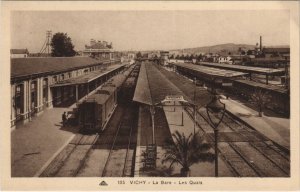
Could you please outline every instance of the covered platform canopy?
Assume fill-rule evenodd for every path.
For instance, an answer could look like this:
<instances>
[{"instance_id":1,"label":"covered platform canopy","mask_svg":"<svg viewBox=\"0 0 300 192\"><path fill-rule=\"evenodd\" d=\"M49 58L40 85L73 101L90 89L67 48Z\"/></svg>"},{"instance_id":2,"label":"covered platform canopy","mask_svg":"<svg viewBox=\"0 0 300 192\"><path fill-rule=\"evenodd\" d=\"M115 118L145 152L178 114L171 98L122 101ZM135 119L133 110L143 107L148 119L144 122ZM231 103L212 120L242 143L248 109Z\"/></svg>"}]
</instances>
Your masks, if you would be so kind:
<instances>
[{"instance_id":1,"label":"covered platform canopy","mask_svg":"<svg viewBox=\"0 0 300 192\"><path fill-rule=\"evenodd\" d=\"M206 76L212 77L225 78L229 78L243 76L247 75L247 73L234 71L232 70L219 69L215 68L196 65L188 63L173 63L173 65L187 69L188 69Z\"/></svg>"},{"instance_id":2,"label":"covered platform canopy","mask_svg":"<svg viewBox=\"0 0 300 192\"><path fill-rule=\"evenodd\" d=\"M174 96L180 97L189 102L191 102L191 100L176 86L169 80L155 67L153 63L149 62L143 62L141 65L139 76L136 87L133 100L137 102L152 106L158 105L159 104L164 100L165 100L167 96Z\"/></svg>"},{"instance_id":3,"label":"covered platform canopy","mask_svg":"<svg viewBox=\"0 0 300 192\"><path fill-rule=\"evenodd\" d=\"M288 94L288 90L286 88L274 85L267 85L259 83L254 81L244 80L237 80L235 81L252 87L258 87L267 91L270 91L282 94Z\"/></svg>"},{"instance_id":4,"label":"covered platform canopy","mask_svg":"<svg viewBox=\"0 0 300 192\"><path fill-rule=\"evenodd\" d=\"M225 64L217 63L201 62L198 64L205 66L217 68L224 69L228 69L232 70L237 71L248 73L253 73L267 75L280 75L284 74L285 70L283 69L264 68L260 67L256 67L237 65Z\"/></svg>"},{"instance_id":5,"label":"covered platform canopy","mask_svg":"<svg viewBox=\"0 0 300 192\"><path fill-rule=\"evenodd\" d=\"M124 66L125 65L111 65L113 66L109 66L100 70L90 72L90 73L76 77L67 79L65 80L60 81L50 86L51 87L58 87L62 86L75 85L88 83L94 80L104 76L115 70L116 70Z\"/></svg>"}]
</instances>

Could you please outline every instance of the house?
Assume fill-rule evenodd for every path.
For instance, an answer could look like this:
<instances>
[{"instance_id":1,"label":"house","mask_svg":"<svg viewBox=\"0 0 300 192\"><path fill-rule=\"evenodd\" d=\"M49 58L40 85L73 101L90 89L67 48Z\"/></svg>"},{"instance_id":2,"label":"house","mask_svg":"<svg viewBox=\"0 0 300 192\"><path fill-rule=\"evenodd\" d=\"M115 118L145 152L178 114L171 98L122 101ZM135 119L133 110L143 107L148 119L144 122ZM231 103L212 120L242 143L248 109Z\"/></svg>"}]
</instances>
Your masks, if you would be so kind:
<instances>
[{"instance_id":1,"label":"house","mask_svg":"<svg viewBox=\"0 0 300 192\"><path fill-rule=\"evenodd\" d=\"M27 49L11 49L10 52L11 58L24 58L28 57L29 53Z\"/></svg>"},{"instance_id":2,"label":"house","mask_svg":"<svg viewBox=\"0 0 300 192\"><path fill-rule=\"evenodd\" d=\"M219 56L218 59L218 63L223 63L232 64L233 63L232 58L231 56Z\"/></svg>"}]
</instances>

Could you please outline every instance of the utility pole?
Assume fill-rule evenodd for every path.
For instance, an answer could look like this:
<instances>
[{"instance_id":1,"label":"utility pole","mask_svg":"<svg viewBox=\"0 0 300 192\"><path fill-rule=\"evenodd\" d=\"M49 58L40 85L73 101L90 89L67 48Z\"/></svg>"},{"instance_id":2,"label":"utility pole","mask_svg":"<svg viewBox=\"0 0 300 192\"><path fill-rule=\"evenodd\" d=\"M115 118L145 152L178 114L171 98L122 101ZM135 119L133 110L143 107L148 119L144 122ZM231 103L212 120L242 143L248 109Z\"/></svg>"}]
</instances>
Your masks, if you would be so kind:
<instances>
[{"instance_id":1,"label":"utility pole","mask_svg":"<svg viewBox=\"0 0 300 192\"><path fill-rule=\"evenodd\" d=\"M50 44L52 43L50 43L52 36L52 32L51 30L47 30L46 33L46 39L40 51L40 54L45 53L47 53L48 57L50 53Z\"/></svg>"}]
</instances>

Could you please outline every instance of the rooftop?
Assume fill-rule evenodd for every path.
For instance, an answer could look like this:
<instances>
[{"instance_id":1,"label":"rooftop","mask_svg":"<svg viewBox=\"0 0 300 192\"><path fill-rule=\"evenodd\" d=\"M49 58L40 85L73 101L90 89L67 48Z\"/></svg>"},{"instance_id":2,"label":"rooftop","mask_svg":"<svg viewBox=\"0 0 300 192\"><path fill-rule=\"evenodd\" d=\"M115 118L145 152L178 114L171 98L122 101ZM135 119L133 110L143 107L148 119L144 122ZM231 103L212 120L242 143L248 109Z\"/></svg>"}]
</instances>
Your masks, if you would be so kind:
<instances>
[{"instance_id":1,"label":"rooftop","mask_svg":"<svg viewBox=\"0 0 300 192\"><path fill-rule=\"evenodd\" d=\"M189 101L189 98L177 87L160 72L152 63L148 62L145 62L141 64L141 66L140 71L134 96L133 100L137 102L143 103L149 105L156 105L160 103L167 97L165 96L182 96L185 100Z\"/></svg>"},{"instance_id":2,"label":"rooftop","mask_svg":"<svg viewBox=\"0 0 300 192\"><path fill-rule=\"evenodd\" d=\"M290 48L283 48L279 47L277 48L263 48L262 52L263 51L265 53L278 53L276 52L281 53L290 53Z\"/></svg>"},{"instance_id":3,"label":"rooftop","mask_svg":"<svg viewBox=\"0 0 300 192\"><path fill-rule=\"evenodd\" d=\"M12 54L28 54L29 53L27 49L11 49L10 52Z\"/></svg>"},{"instance_id":4,"label":"rooftop","mask_svg":"<svg viewBox=\"0 0 300 192\"><path fill-rule=\"evenodd\" d=\"M86 67L104 62L105 61L101 61L87 57L38 57L34 58L12 58L11 61L11 78L25 76L35 74L64 71L69 70L76 68Z\"/></svg>"},{"instance_id":5,"label":"rooftop","mask_svg":"<svg viewBox=\"0 0 300 192\"><path fill-rule=\"evenodd\" d=\"M61 81L58 82L52 85L51 87L55 87L62 86L71 85L82 84L90 82L106 74L119 68L123 66L124 65L111 65L113 66L104 67L103 69L95 71L93 71L87 74L76 77L71 78Z\"/></svg>"},{"instance_id":6,"label":"rooftop","mask_svg":"<svg viewBox=\"0 0 300 192\"><path fill-rule=\"evenodd\" d=\"M265 74L279 74L284 72L284 69L276 69L270 68L254 67L238 65L225 64L215 63L204 62L200 62L201 65L203 65L211 67L219 68L224 69L228 69L236 71L239 71L247 73L252 73Z\"/></svg>"},{"instance_id":7,"label":"rooftop","mask_svg":"<svg viewBox=\"0 0 300 192\"><path fill-rule=\"evenodd\" d=\"M226 78L230 77L236 77L246 75L246 73L242 72L237 72L237 71L221 69L210 67L209 67L198 65L183 63L175 63L174 65L193 70L205 75L209 76L218 77L222 77Z\"/></svg>"}]
</instances>

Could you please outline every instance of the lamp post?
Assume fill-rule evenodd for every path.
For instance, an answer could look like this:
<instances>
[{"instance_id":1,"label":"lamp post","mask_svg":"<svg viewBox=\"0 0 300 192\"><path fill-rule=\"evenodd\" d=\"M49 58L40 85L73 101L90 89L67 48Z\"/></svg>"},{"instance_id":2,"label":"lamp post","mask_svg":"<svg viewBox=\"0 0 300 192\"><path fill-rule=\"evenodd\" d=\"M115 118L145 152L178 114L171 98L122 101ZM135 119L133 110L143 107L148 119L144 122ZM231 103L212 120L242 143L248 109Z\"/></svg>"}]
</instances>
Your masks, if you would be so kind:
<instances>
[{"instance_id":1,"label":"lamp post","mask_svg":"<svg viewBox=\"0 0 300 192\"><path fill-rule=\"evenodd\" d=\"M209 121L214 131L215 153L215 176L218 177L218 127L222 121L225 113L225 104L220 101L215 91L214 90L214 94L210 103L208 105L207 103L206 109ZM212 115L214 115L218 114L221 113L221 118L218 120L217 118L213 118L217 120L214 120L212 119Z\"/></svg>"}]
</instances>

